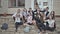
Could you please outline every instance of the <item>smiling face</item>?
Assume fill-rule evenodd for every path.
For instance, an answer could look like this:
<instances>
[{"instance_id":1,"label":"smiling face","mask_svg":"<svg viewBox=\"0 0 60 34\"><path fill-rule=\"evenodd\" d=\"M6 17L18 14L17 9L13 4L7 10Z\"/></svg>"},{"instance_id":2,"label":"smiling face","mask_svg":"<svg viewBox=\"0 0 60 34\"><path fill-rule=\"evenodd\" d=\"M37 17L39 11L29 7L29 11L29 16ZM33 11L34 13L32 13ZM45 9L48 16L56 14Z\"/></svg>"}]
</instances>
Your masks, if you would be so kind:
<instances>
[{"instance_id":1,"label":"smiling face","mask_svg":"<svg viewBox=\"0 0 60 34\"><path fill-rule=\"evenodd\" d=\"M29 8L29 11L32 11L32 8Z\"/></svg>"},{"instance_id":2,"label":"smiling face","mask_svg":"<svg viewBox=\"0 0 60 34\"><path fill-rule=\"evenodd\" d=\"M20 13L21 10L19 9L18 8L17 13Z\"/></svg>"},{"instance_id":3,"label":"smiling face","mask_svg":"<svg viewBox=\"0 0 60 34\"><path fill-rule=\"evenodd\" d=\"M41 8L38 7L37 10L40 11L41 11Z\"/></svg>"},{"instance_id":4,"label":"smiling face","mask_svg":"<svg viewBox=\"0 0 60 34\"><path fill-rule=\"evenodd\" d=\"M39 7L37 10L37 13L41 13L39 12L41 11Z\"/></svg>"},{"instance_id":5,"label":"smiling face","mask_svg":"<svg viewBox=\"0 0 60 34\"><path fill-rule=\"evenodd\" d=\"M47 11L50 9L47 7L44 9Z\"/></svg>"}]
</instances>

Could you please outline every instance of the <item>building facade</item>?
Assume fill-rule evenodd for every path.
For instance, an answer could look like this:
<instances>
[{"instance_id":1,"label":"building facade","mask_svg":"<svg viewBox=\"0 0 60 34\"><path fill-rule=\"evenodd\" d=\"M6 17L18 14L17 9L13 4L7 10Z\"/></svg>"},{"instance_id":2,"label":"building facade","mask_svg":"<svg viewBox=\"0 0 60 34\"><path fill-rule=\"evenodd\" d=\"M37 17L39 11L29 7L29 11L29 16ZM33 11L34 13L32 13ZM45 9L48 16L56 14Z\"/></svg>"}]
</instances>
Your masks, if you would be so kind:
<instances>
[{"instance_id":1,"label":"building facade","mask_svg":"<svg viewBox=\"0 0 60 34\"><path fill-rule=\"evenodd\" d=\"M43 6L48 6L49 7L49 11L50 11L54 10L56 13L56 15L59 15L60 13L59 7L60 9L59 5L60 7L60 0L0 0L0 14L4 14L2 13L7 12L8 14L12 14L18 10L16 9L21 9L21 11L24 7L25 8L29 9L31 7L34 11L35 6L35 2L37 2L39 7L42 9L45 7Z\"/></svg>"}]
</instances>

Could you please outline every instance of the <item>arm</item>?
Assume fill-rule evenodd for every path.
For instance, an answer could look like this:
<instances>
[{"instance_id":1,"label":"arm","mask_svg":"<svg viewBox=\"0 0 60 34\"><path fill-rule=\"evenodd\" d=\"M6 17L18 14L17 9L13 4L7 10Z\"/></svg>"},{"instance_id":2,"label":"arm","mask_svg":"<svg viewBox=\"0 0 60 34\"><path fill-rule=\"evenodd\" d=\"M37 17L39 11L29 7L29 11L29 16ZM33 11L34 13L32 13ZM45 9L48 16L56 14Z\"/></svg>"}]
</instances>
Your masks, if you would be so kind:
<instances>
[{"instance_id":1,"label":"arm","mask_svg":"<svg viewBox=\"0 0 60 34\"><path fill-rule=\"evenodd\" d=\"M15 21L16 13L12 15L14 21Z\"/></svg>"},{"instance_id":2,"label":"arm","mask_svg":"<svg viewBox=\"0 0 60 34\"><path fill-rule=\"evenodd\" d=\"M14 22L15 21L15 17L13 17Z\"/></svg>"},{"instance_id":3,"label":"arm","mask_svg":"<svg viewBox=\"0 0 60 34\"><path fill-rule=\"evenodd\" d=\"M21 13L20 18L21 20L24 25L24 19L22 14Z\"/></svg>"}]
</instances>

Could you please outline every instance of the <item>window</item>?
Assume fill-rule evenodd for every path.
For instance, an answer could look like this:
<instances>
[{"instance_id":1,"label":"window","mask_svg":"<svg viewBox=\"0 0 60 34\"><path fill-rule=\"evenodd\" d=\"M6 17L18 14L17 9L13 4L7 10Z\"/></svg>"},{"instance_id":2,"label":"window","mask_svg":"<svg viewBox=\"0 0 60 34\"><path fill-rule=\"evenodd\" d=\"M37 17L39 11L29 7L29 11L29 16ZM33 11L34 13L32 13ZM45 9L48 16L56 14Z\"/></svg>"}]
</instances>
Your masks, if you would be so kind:
<instances>
[{"instance_id":1,"label":"window","mask_svg":"<svg viewBox=\"0 0 60 34\"><path fill-rule=\"evenodd\" d=\"M0 1L0 8L1 6L1 0Z\"/></svg>"},{"instance_id":2,"label":"window","mask_svg":"<svg viewBox=\"0 0 60 34\"><path fill-rule=\"evenodd\" d=\"M8 7L25 7L25 0L9 0Z\"/></svg>"},{"instance_id":3,"label":"window","mask_svg":"<svg viewBox=\"0 0 60 34\"><path fill-rule=\"evenodd\" d=\"M47 6L48 4L48 2L43 2L43 6Z\"/></svg>"}]
</instances>

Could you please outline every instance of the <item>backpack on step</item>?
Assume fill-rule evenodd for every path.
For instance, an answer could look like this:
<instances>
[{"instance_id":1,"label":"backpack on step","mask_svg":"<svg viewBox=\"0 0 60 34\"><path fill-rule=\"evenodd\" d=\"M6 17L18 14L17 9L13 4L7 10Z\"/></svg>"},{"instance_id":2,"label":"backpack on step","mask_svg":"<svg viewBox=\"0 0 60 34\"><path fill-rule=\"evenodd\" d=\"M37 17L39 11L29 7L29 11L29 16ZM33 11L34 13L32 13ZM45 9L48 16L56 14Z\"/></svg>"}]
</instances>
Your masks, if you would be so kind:
<instances>
[{"instance_id":1,"label":"backpack on step","mask_svg":"<svg viewBox=\"0 0 60 34\"><path fill-rule=\"evenodd\" d=\"M8 29L8 25L9 24L6 23L2 24L1 30L2 29L3 30L7 30Z\"/></svg>"},{"instance_id":2,"label":"backpack on step","mask_svg":"<svg viewBox=\"0 0 60 34\"><path fill-rule=\"evenodd\" d=\"M28 26L27 25L24 29L24 32L29 32L30 31L30 27Z\"/></svg>"}]
</instances>

